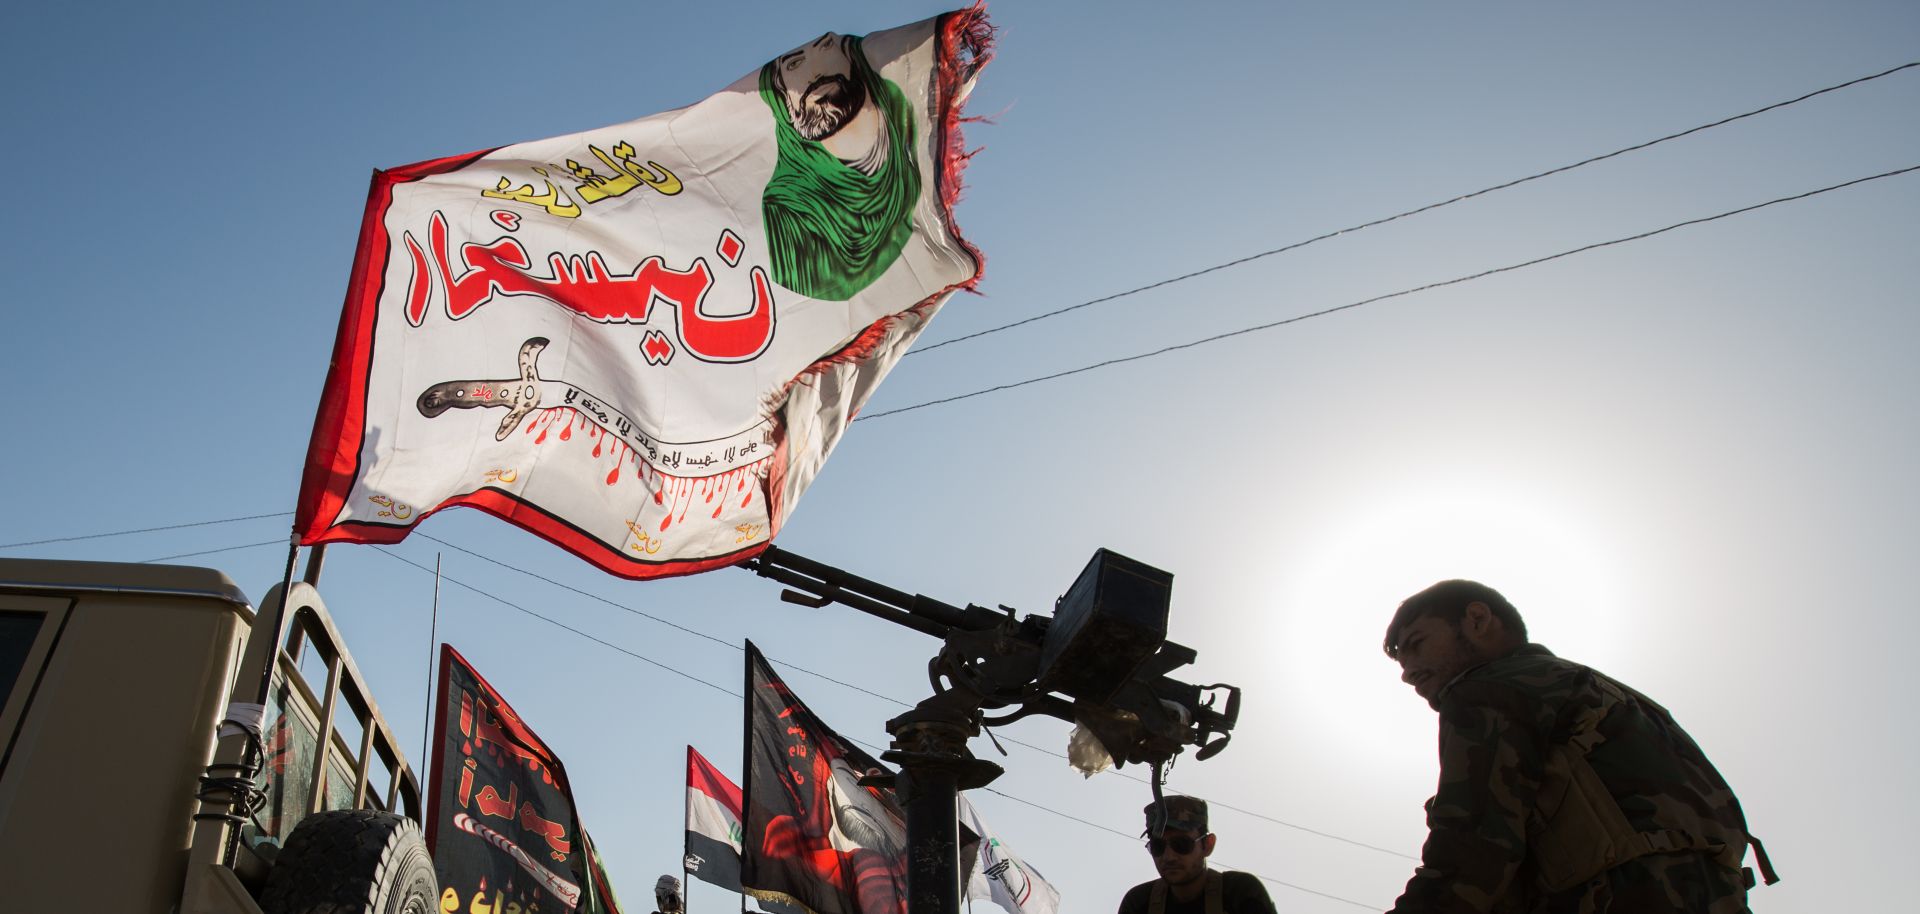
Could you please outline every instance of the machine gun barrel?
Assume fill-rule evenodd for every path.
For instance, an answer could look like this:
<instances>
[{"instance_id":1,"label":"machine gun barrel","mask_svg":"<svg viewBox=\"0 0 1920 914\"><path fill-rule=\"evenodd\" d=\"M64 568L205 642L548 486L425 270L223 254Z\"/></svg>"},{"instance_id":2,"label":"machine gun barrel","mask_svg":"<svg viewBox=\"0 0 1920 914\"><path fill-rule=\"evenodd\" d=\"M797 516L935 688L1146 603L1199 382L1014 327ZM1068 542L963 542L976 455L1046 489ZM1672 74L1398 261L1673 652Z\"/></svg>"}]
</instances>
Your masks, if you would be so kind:
<instances>
[{"instance_id":1,"label":"machine gun barrel","mask_svg":"<svg viewBox=\"0 0 1920 914\"><path fill-rule=\"evenodd\" d=\"M770 545L758 556L743 564L752 571L795 589L784 592L781 599L815 607L836 602L943 640L955 630L967 628L969 614L960 608L920 594L910 594Z\"/></svg>"},{"instance_id":2,"label":"machine gun barrel","mask_svg":"<svg viewBox=\"0 0 1920 914\"><path fill-rule=\"evenodd\" d=\"M886 723L893 745L881 758L900 767L895 787L906 808L908 914L958 914L957 797L962 790L984 786L1002 772L998 764L974 758L966 744L984 726L1000 726L1038 712L1086 727L1116 764L1139 762L1153 765L1156 800L1162 766L1191 743L1202 760L1223 750L1238 716L1239 689L1228 685L1198 686L1172 679L1166 674L1196 659L1194 650L1165 640L1171 574L1101 549L1049 615L1017 618L1012 608L957 607L919 594L910 594L770 545L740 566L787 586L782 600L816 608L835 602L943 640L942 650L927 665L934 694ZM1216 709L1211 691L1227 689L1225 709ZM982 715L983 709L1011 707L1015 710L991 719Z\"/></svg>"},{"instance_id":3,"label":"machine gun barrel","mask_svg":"<svg viewBox=\"0 0 1920 914\"><path fill-rule=\"evenodd\" d=\"M1197 659L1194 649L1165 640L1166 594L1172 575L1101 549L1048 617L1015 618L1011 608L998 612L970 604L963 609L920 594L911 594L773 546L741 566L790 587L780 595L785 601L816 608L836 602L944 641L943 651L928 666L936 696L889 725L927 714L943 721L962 707L972 726L1004 724L1038 712L1090 727L1118 762L1159 762L1194 744L1204 759L1223 749L1238 718L1239 688L1222 684L1202 687L1173 679L1166 674ZM1019 708L989 720L979 716L983 708ZM1228 697L1222 709L1209 693L1224 689Z\"/></svg>"}]
</instances>

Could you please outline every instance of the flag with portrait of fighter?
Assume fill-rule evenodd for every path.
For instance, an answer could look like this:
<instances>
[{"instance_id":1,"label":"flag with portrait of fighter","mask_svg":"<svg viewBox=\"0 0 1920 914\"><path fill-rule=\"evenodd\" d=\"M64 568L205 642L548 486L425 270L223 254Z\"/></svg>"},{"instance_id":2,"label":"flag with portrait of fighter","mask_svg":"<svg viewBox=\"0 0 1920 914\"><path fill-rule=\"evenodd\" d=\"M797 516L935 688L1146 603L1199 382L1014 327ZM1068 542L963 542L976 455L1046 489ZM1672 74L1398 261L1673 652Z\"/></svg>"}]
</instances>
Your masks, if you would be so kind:
<instances>
[{"instance_id":1,"label":"flag with portrait of fighter","mask_svg":"<svg viewBox=\"0 0 1920 914\"><path fill-rule=\"evenodd\" d=\"M692 106L587 131L375 172L329 372L310 442L294 523L301 542L397 543L433 512L456 505L481 509L530 530L614 574L638 579L691 573L735 563L762 551L779 531L862 406L951 294L978 282L982 259L953 223L965 155L958 131L962 104L988 54L992 31L980 7L866 35L821 34Z\"/></svg>"},{"instance_id":2,"label":"flag with portrait of fighter","mask_svg":"<svg viewBox=\"0 0 1920 914\"><path fill-rule=\"evenodd\" d=\"M860 786L861 777L888 772L879 762L826 726L782 681L751 641L747 646L746 752L740 880L745 892L758 898L803 906L812 914L905 914L907 891L905 861L906 837L905 816L891 788Z\"/></svg>"}]
</instances>

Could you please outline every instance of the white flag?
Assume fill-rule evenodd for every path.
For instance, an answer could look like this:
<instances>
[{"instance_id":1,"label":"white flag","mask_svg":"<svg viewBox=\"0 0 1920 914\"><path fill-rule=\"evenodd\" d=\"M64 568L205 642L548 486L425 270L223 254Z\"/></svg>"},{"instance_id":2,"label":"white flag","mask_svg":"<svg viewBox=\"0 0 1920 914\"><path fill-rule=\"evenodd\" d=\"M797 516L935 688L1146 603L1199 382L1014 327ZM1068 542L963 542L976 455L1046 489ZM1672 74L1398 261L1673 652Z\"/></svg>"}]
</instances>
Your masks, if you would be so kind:
<instances>
[{"instance_id":1,"label":"white flag","mask_svg":"<svg viewBox=\"0 0 1920 914\"><path fill-rule=\"evenodd\" d=\"M986 54L991 30L978 8L864 36L825 34L759 67L726 89L691 106L603 128L376 172L329 376L315 424L296 519L302 542L397 542L433 511L456 504L479 508L528 529L617 575L640 578L690 573L740 562L768 546L861 406L950 294L977 281L981 260L951 219L964 156L957 131L962 103Z\"/></svg>"},{"instance_id":2,"label":"white flag","mask_svg":"<svg viewBox=\"0 0 1920 914\"><path fill-rule=\"evenodd\" d=\"M976 809L963 795L959 803L962 824L980 836L977 854L967 888L967 898L975 900L991 901L1012 914L1057 914L1060 898L1059 892L1044 879L1040 872L1013 852L982 822Z\"/></svg>"}]
</instances>

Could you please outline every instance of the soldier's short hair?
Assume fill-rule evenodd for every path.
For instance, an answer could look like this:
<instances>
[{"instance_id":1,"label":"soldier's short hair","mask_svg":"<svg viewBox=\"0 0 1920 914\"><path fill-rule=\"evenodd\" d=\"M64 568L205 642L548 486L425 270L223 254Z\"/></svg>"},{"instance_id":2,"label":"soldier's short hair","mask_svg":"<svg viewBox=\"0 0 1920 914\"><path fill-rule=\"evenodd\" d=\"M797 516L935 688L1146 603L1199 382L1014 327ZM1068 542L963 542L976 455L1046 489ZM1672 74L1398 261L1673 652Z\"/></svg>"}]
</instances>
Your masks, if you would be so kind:
<instances>
[{"instance_id":1,"label":"soldier's short hair","mask_svg":"<svg viewBox=\"0 0 1920 914\"><path fill-rule=\"evenodd\" d=\"M1527 641L1527 629L1524 621L1513 605L1493 587L1471 580L1453 579L1437 583L1408 598L1402 603L1388 626L1382 648L1390 658L1397 657L1400 638L1406 627L1423 617L1431 615L1456 626L1464 616L1467 607L1476 601L1486 604L1505 629L1523 643Z\"/></svg>"}]
</instances>

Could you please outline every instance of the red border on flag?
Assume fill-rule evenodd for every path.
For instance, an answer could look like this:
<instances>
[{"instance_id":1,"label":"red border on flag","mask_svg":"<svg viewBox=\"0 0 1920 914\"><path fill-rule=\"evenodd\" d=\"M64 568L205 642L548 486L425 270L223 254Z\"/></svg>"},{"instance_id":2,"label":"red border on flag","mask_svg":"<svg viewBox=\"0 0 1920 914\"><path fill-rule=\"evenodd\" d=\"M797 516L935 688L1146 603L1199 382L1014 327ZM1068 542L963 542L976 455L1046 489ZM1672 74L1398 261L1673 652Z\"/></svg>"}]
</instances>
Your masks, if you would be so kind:
<instances>
[{"instance_id":1,"label":"red border on flag","mask_svg":"<svg viewBox=\"0 0 1920 914\"><path fill-rule=\"evenodd\" d=\"M788 451L784 434L776 447L768 474L769 532L764 541L708 558L653 561L632 557L535 504L494 488L452 497L417 514L410 525L399 526L347 520L336 522L360 473L374 335L391 243L384 223L396 185L462 169L500 147L431 160L374 173L329 369L316 415L297 502L294 529L301 545L341 542L389 544L401 541L429 516L454 505L476 508L523 528L617 576L638 579L687 575L736 564L765 551L785 523L777 510L784 496ZM968 158L961 138L962 104L954 101L961 87L990 59L993 31L981 2L968 9L941 15L936 23L937 55L935 145L943 153L936 174L938 196L949 233L975 263L972 277L947 287L898 314L881 317L841 349L812 363L787 385L839 363L864 358L881 340L886 330L906 312L923 310L958 289L973 290L984 272L984 256L962 236L953 215Z\"/></svg>"}]
</instances>

